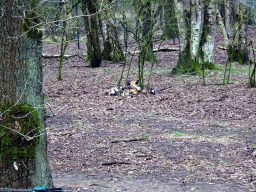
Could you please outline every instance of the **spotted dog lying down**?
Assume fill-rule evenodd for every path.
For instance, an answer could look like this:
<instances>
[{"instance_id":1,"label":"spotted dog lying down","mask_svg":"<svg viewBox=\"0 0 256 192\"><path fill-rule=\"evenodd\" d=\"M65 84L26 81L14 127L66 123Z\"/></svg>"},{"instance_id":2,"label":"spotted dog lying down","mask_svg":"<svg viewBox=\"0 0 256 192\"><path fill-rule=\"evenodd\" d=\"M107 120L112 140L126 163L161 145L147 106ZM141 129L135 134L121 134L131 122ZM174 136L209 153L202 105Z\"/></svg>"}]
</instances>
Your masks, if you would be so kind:
<instances>
[{"instance_id":1,"label":"spotted dog lying down","mask_svg":"<svg viewBox=\"0 0 256 192\"><path fill-rule=\"evenodd\" d=\"M155 94L155 90L149 87L147 87L146 85L144 90L141 90L141 87L139 85L139 80L135 81L131 81L133 82L128 81L126 87L119 87L121 88L115 87L110 89L109 92L110 95L115 96L122 95L120 96L130 95L128 94L137 95L139 93L144 93Z\"/></svg>"}]
</instances>

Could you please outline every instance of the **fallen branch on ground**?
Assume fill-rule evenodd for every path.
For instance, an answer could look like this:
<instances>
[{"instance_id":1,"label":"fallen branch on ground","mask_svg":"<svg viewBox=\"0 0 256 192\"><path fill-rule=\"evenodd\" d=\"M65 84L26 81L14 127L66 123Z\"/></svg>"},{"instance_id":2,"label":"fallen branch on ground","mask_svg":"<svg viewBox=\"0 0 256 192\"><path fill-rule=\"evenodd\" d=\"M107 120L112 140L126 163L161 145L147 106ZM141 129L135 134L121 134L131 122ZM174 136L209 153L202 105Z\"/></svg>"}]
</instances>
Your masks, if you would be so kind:
<instances>
[{"instance_id":1,"label":"fallen branch on ground","mask_svg":"<svg viewBox=\"0 0 256 192\"><path fill-rule=\"evenodd\" d=\"M64 55L64 59L65 57L66 59L71 57L75 57L76 56L82 58L82 57L86 57L88 55L82 54L75 54L73 55ZM59 58L60 56L60 54L56 55L42 54L42 57L45 58Z\"/></svg>"},{"instance_id":2,"label":"fallen branch on ground","mask_svg":"<svg viewBox=\"0 0 256 192\"><path fill-rule=\"evenodd\" d=\"M140 138L126 139L119 139L111 141L111 143L124 142L139 141L143 141L141 140L145 141L149 141L151 139L148 137L140 137Z\"/></svg>"},{"instance_id":3,"label":"fallen branch on ground","mask_svg":"<svg viewBox=\"0 0 256 192\"><path fill-rule=\"evenodd\" d=\"M160 49L153 49L153 52L167 52L178 51L181 49L177 48L162 48ZM76 56L82 58L82 57L86 57L88 55L84 54L75 54L73 55L64 55L64 59L65 57L66 59L71 57L75 57ZM59 58L60 56L60 54L53 55L49 54L42 54L42 57L45 58ZM132 52L124 52L124 54L130 54L134 53L132 54L140 53L140 51L136 51Z\"/></svg>"},{"instance_id":4,"label":"fallen branch on ground","mask_svg":"<svg viewBox=\"0 0 256 192\"><path fill-rule=\"evenodd\" d=\"M173 47L175 48L165 48L157 49L153 49L153 52L167 52L178 51L181 49L177 48ZM135 54L140 53L140 50L136 51L126 52L123 53L125 54Z\"/></svg>"},{"instance_id":5,"label":"fallen branch on ground","mask_svg":"<svg viewBox=\"0 0 256 192\"><path fill-rule=\"evenodd\" d=\"M114 161L112 162L102 163L103 166L112 165L116 164L117 165L125 164L129 164L131 163L120 161Z\"/></svg>"}]
</instances>

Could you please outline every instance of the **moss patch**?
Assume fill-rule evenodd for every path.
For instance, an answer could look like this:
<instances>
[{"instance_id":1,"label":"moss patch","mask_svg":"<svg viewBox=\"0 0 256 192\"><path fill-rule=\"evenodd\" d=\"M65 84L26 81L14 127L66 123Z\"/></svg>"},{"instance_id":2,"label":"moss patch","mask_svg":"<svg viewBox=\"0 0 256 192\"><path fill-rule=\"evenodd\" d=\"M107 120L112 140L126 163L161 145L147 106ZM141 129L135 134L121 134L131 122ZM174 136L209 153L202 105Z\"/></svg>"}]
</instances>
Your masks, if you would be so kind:
<instances>
[{"instance_id":1,"label":"moss patch","mask_svg":"<svg viewBox=\"0 0 256 192\"><path fill-rule=\"evenodd\" d=\"M20 161L28 159L34 158L36 153L35 148L39 141L38 137L33 137L39 134L40 128L40 119L38 118L38 114L36 110L30 105L26 104L18 104L16 105L8 103L0 107L2 116L0 120L0 158L5 161L11 161L9 160L16 161Z\"/></svg>"}]
</instances>

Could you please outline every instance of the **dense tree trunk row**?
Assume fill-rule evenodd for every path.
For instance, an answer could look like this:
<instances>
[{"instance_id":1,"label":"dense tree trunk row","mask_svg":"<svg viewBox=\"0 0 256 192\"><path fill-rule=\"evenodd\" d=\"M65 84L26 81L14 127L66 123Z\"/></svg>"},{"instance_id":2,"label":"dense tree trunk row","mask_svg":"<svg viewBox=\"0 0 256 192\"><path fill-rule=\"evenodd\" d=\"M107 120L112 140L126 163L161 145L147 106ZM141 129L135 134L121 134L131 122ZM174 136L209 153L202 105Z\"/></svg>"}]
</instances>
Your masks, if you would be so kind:
<instances>
[{"instance_id":1,"label":"dense tree trunk row","mask_svg":"<svg viewBox=\"0 0 256 192\"><path fill-rule=\"evenodd\" d=\"M177 64L171 73L182 73L193 72L200 73L200 69L203 65L212 68L214 62L213 57L216 22L217 20L224 38L225 45L228 49L229 61L238 61L241 63L247 63L248 57L246 31L246 27L247 15L245 7L242 3L236 2L232 2L232 8L229 0L224 0L224 19L223 19L218 3L213 0L190 0L190 5L189 10L186 4L187 1L174 0L179 32L180 50L181 50L179 59ZM234 10L233 19L233 36L231 36L230 29L230 10Z\"/></svg>"},{"instance_id":2,"label":"dense tree trunk row","mask_svg":"<svg viewBox=\"0 0 256 192\"><path fill-rule=\"evenodd\" d=\"M204 63L213 63L213 54L215 31L215 5L213 0L206 0L205 2L200 0L190 0L190 8L188 11L185 7L185 2L180 0L175 0L175 8L179 31L180 49L181 50L179 58L177 65L173 68L172 73L180 73L195 72L200 73L201 69L201 65Z\"/></svg>"}]
</instances>

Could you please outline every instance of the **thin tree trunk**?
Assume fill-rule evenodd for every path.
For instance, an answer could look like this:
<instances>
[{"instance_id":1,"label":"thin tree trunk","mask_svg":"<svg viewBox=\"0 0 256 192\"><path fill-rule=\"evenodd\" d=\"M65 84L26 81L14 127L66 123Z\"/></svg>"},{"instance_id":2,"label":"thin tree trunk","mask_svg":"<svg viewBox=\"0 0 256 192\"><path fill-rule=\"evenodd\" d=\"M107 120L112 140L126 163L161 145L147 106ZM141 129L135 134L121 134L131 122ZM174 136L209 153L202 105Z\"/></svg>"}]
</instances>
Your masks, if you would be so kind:
<instances>
[{"instance_id":1,"label":"thin tree trunk","mask_svg":"<svg viewBox=\"0 0 256 192\"><path fill-rule=\"evenodd\" d=\"M230 0L224 0L225 12L225 24L227 35L229 38L230 36Z\"/></svg>"},{"instance_id":2,"label":"thin tree trunk","mask_svg":"<svg viewBox=\"0 0 256 192\"><path fill-rule=\"evenodd\" d=\"M236 1L235 6L234 24L233 25L233 45L238 47L239 45L240 29L239 31L240 19L240 15L239 17L240 9L239 3L240 2Z\"/></svg>"},{"instance_id":3,"label":"thin tree trunk","mask_svg":"<svg viewBox=\"0 0 256 192\"><path fill-rule=\"evenodd\" d=\"M40 126L42 135L39 138L39 142L35 150L36 156L24 162L17 162L16 166L14 166L16 161L12 160L6 161L0 160L0 188L32 188L39 186L52 187L52 178L47 153L47 139L45 127L45 113L42 86L43 79L42 68L42 54L41 33L35 29L28 31L27 36L22 34L24 28L22 27L23 21L23 10L31 10L30 6L32 1L12 0L1 0L0 5L4 13L0 18L0 25L1 27L0 34L0 107L8 102L25 103L32 105L37 110L40 120ZM2 144L2 139L6 136L0 136L0 144ZM22 10L17 8L22 6ZM30 35L36 35L33 37ZM3 116L1 118L2 121Z\"/></svg>"},{"instance_id":4,"label":"thin tree trunk","mask_svg":"<svg viewBox=\"0 0 256 192\"><path fill-rule=\"evenodd\" d=\"M246 34L247 28L247 13L245 5L241 4L240 7L240 22L241 20L240 27L241 25L240 30L240 39L239 37L240 42L239 42L241 46L241 50L243 55L242 63L245 64L247 64L248 60L248 50L247 45L248 47L247 42L247 32Z\"/></svg>"},{"instance_id":5,"label":"thin tree trunk","mask_svg":"<svg viewBox=\"0 0 256 192\"><path fill-rule=\"evenodd\" d=\"M229 40L227 32L223 22L222 16L221 16L217 3L216 6L216 14L219 25L224 39L225 45L227 48L229 45Z\"/></svg>"},{"instance_id":6,"label":"thin tree trunk","mask_svg":"<svg viewBox=\"0 0 256 192\"><path fill-rule=\"evenodd\" d=\"M106 40L104 31L103 30L103 23L101 15L101 13L98 13L99 22L98 20L99 25L99 29L103 40L103 44L105 44Z\"/></svg>"},{"instance_id":7,"label":"thin tree trunk","mask_svg":"<svg viewBox=\"0 0 256 192\"><path fill-rule=\"evenodd\" d=\"M246 46L244 42L246 37L245 33L246 21L246 9L244 5L242 4L240 4L239 9L240 24L239 27L240 25L239 31L240 29L239 36L240 34L239 41L239 43L243 46L240 48L244 49L245 45Z\"/></svg>"},{"instance_id":8,"label":"thin tree trunk","mask_svg":"<svg viewBox=\"0 0 256 192\"><path fill-rule=\"evenodd\" d=\"M141 11L142 26L142 34L143 44L143 48L142 52L144 52L144 56L145 61L152 61L154 60L153 47L152 37L153 23L151 17L151 5L150 1L147 1L143 6L140 11Z\"/></svg>"},{"instance_id":9,"label":"thin tree trunk","mask_svg":"<svg viewBox=\"0 0 256 192\"><path fill-rule=\"evenodd\" d=\"M89 14L91 16L85 16L84 19L85 28L87 33L87 45L88 53L90 61L90 66L93 67L100 67L101 61L101 52L99 38L98 34L97 15L95 14L97 11L97 0L83 0L82 3L82 10L84 15L88 15Z\"/></svg>"},{"instance_id":10,"label":"thin tree trunk","mask_svg":"<svg viewBox=\"0 0 256 192\"><path fill-rule=\"evenodd\" d=\"M67 23L67 21L63 21L62 25L61 38L61 49L59 65L59 71L57 79L60 81L62 80L62 78L61 74L63 61L67 45L68 45L67 34L66 34L68 29L70 29L70 22ZM62 11L62 14L65 19L67 18L67 11L66 4L64 3ZM68 15L70 16L69 18L73 17L71 16L73 15ZM71 14L71 12L69 13Z\"/></svg>"}]
</instances>

